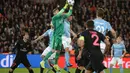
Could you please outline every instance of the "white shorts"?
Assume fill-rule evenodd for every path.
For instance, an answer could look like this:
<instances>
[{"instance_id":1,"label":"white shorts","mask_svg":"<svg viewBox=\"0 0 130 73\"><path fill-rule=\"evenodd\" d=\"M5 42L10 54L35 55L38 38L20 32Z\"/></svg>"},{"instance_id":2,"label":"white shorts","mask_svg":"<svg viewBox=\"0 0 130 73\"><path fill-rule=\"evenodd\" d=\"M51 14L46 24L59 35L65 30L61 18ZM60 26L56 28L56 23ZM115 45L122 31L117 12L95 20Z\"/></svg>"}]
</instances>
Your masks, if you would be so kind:
<instances>
[{"instance_id":1,"label":"white shorts","mask_svg":"<svg viewBox=\"0 0 130 73\"><path fill-rule=\"evenodd\" d=\"M62 42L64 49L69 48L69 50L72 50L71 42L71 38L65 37L67 36L62 36Z\"/></svg>"},{"instance_id":2,"label":"white shorts","mask_svg":"<svg viewBox=\"0 0 130 73\"><path fill-rule=\"evenodd\" d=\"M46 56L52 49L52 48L48 46L43 52L42 55ZM50 59L54 59L55 58L55 54L57 53L53 53L49 58Z\"/></svg>"},{"instance_id":3,"label":"white shorts","mask_svg":"<svg viewBox=\"0 0 130 73\"><path fill-rule=\"evenodd\" d=\"M111 64L116 65L114 64L118 63L118 65L122 64L122 59L119 57L113 57L110 63Z\"/></svg>"},{"instance_id":4,"label":"white shorts","mask_svg":"<svg viewBox=\"0 0 130 73\"><path fill-rule=\"evenodd\" d=\"M106 46L106 44L102 42L100 44L100 48L103 54L104 54Z\"/></svg>"}]
</instances>

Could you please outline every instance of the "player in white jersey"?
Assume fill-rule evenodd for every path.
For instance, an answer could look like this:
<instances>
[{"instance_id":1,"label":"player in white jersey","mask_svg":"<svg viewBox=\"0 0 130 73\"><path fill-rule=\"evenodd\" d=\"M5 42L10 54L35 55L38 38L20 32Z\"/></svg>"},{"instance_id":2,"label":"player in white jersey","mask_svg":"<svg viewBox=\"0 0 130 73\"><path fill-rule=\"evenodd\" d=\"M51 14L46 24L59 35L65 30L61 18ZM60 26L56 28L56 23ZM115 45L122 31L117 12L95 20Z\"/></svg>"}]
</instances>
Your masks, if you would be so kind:
<instances>
[{"instance_id":1,"label":"player in white jersey","mask_svg":"<svg viewBox=\"0 0 130 73\"><path fill-rule=\"evenodd\" d=\"M112 46L111 48L112 50L111 51L111 55L112 59L110 63L110 73L112 73L112 68L117 62L120 68L120 73L123 73L122 62L123 64L122 59L126 53L125 45L122 43L122 38L120 37L118 37L115 42ZM124 51L124 52L123 53L123 51Z\"/></svg>"},{"instance_id":2,"label":"player in white jersey","mask_svg":"<svg viewBox=\"0 0 130 73\"><path fill-rule=\"evenodd\" d=\"M52 50L51 45L52 38L53 34L53 29L54 31L53 26L54 25L50 24L51 28L52 29L49 29L43 34L36 39L34 41L35 44L38 40L40 40L45 37L48 36L49 36L49 46L45 49L41 55L42 58L44 58L47 54L49 52ZM55 53L54 53L49 57L49 61L50 60L54 59L55 55ZM40 70L40 73L43 73L44 68L41 67ZM40 64L42 67L41 63L42 65L42 60L40 63ZM53 70L55 73L54 69ZM46 63L48 63L47 61Z\"/></svg>"},{"instance_id":3,"label":"player in white jersey","mask_svg":"<svg viewBox=\"0 0 130 73\"><path fill-rule=\"evenodd\" d=\"M99 32L101 32L105 37L106 35L106 34L109 30L111 32L115 39L116 37L116 33L112 27L111 27L110 23L103 19L104 15L104 10L101 8L98 9L96 15L97 13L96 17L97 15L96 19L92 20L94 21L95 28L94 29L98 31ZM106 46L103 42L101 43L100 44L102 53L104 53L104 50Z\"/></svg>"}]
</instances>

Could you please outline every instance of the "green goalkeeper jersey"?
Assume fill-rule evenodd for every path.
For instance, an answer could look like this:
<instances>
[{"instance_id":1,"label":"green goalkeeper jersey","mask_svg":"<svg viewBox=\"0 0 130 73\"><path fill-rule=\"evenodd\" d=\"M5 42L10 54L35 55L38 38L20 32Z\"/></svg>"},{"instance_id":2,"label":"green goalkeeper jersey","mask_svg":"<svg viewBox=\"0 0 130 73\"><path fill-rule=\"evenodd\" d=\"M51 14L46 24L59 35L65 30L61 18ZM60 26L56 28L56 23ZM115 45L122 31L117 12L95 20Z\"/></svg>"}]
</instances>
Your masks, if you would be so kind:
<instances>
[{"instance_id":1,"label":"green goalkeeper jersey","mask_svg":"<svg viewBox=\"0 0 130 73\"><path fill-rule=\"evenodd\" d=\"M59 13L58 13L54 16L52 18L52 23L54 26L54 32L53 36L57 37L55 36L57 36L61 37L64 33L64 19L68 18L72 13L72 9L70 9L68 13L64 14L62 13L66 10L64 9L65 8L61 9Z\"/></svg>"}]
</instances>

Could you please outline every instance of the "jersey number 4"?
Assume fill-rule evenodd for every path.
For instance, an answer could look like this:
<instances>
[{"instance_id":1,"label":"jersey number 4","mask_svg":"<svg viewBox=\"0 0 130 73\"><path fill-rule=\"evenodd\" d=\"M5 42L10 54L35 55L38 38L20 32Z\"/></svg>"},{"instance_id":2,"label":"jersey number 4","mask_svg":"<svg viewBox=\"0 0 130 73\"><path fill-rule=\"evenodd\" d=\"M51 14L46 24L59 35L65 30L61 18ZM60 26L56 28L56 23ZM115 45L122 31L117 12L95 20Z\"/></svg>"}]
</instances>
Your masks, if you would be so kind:
<instances>
[{"instance_id":1,"label":"jersey number 4","mask_svg":"<svg viewBox=\"0 0 130 73\"><path fill-rule=\"evenodd\" d=\"M99 46L101 44L98 43L99 39L98 35L96 34L92 34L91 37L93 40L94 36L96 38L93 43L94 46Z\"/></svg>"}]
</instances>

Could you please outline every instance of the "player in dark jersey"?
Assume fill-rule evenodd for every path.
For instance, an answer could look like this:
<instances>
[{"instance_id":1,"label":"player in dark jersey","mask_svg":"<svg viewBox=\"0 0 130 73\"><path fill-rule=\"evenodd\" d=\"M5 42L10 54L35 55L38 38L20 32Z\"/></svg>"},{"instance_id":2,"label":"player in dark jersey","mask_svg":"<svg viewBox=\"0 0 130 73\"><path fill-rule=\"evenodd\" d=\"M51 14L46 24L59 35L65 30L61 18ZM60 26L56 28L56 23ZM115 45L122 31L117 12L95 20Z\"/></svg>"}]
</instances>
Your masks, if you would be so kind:
<instances>
[{"instance_id":1,"label":"player in dark jersey","mask_svg":"<svg viewBox=\"0 0 130 73\"><path fill-rule=\"evenodd\" d=\"M85 72L84 67L84 66L88 64L89 60L85 59L85 61L83 56L81 56L83 47L79 47L78 44L79 46L81 39L80 41L76 39L79 38L80 34L78 34L74 33L71 29L71 34L72 34L74 38L73 38L75 42L77 41L77 43L75 43L74 47L75 51L75 61L77 65L77 67L75 71L75 73L80 73L82 70L82 73L84 73ZM85 63L86 62L88 63Z\"/></svg>"},{"instance_id":2,"label":"player in dark jersey","mask_svg":"<svg viewBox=\"0 0 130 73\"><path fill-rule=\"evenodd\" d=\"M83 47L76 46L75 49L75 61L77 65L77 67L75 71L75 73L81 73L82 70L82 73L86 72L85 71L84 67L89 63L89 59L83 57L88 57L85 55L86 56L82 55L82 51ZM81 44L79 43L81 42L77 41L77 45ZM81 41L81 40L80 39L80 41Z\"/></svg>"},{"instance_id":3,"label":"player in dark jersey","mask_svg":"<svg viewBox=\"0 0 130 73\"><path fill-rule=\"evenodd\" d=\"M100 49L100 42L102 41L106 43L108 46L109 44L108 40L105 39L105 36L97 31L96 31L92 28L94 28L94 22L90 20L88 21L86 27L87 25L88 30L85 30L85 31L81 33L81 35L79 39L80 43L79 46L84 48L82 50L82 55L84 55L88 56L88 52L89 53L89 57L86 57L89 58L89 64L86 65L88 66L85 66L86 70L85 73L92 73L94 71L97 73L105 73L102 71L106 68L105 67L102 62L103 62L104 57ZM85 56L82 57L86 58Z\"/></svg>"},{"instance_id":4,"label":"player in dark jersey","mask_svg":"<svg viewBox=\"0 0 130 73\"><path fill-rule=\"evenodd\" d=\"M27 58L27 54L30 53L31 53L32 50L31 45L28 41L29 37L29 35L27 31L25 31L23 38L23 39L18 40L18 41L15 46L12 52L14 52L15 49L17 49L17 53L12 65L9 71L9 73L13 73L13 72L21 62L27 69L28 69L29 73L34 73L29 62Z\"/></svg>"}]
</instances>

